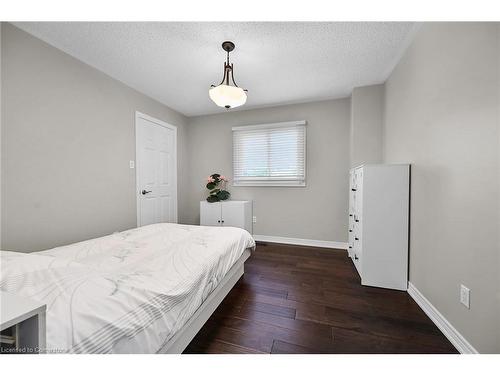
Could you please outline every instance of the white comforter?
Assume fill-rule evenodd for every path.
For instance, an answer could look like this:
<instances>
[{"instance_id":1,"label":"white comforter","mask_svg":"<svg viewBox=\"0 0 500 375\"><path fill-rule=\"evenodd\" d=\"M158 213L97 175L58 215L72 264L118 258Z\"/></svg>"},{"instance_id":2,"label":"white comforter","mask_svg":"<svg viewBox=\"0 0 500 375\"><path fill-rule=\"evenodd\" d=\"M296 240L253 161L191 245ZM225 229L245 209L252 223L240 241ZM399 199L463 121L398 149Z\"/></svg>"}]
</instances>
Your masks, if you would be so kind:
<instances>
[{"instance_id":1,"label":"white comforter","mask_svg":"<svg viewBox=\"0 0 500 375\"><path fill-rule=\"evenodd\" d=\"M254 241L248 232L237 228L203 227L173 224L152 225L45 251L27 254L1 251L0 289L42 301L47 304L47 352L99 353L153 353L158 351L189 319L247 248L255 247Z\"/></svg>"}]
</instances>

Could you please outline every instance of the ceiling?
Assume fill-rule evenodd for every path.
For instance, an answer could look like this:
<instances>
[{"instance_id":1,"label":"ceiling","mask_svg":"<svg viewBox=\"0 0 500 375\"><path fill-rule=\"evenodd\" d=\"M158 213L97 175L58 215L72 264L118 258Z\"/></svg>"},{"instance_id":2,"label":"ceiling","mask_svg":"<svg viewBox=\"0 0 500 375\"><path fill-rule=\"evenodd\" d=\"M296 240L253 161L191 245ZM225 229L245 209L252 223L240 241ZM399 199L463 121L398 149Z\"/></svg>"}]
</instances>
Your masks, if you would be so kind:
<instances>
[{"instance_id":1,"label":"ceiling","mask_svg":"<svg viewBox=\"0 0 500 375\"><path fill-rule=\"evenodd\" d=\"M211 84L219 84L222 78L225 53L220 46L223 41L231 39L237 46L231 55L236 83L249 91L247 104L240 108L244 109L343 97L349 96L354 87L384 82L409 43L417 27L415 23L399 22L319 22L315 23L295 22L51 22L14 23L20 28L145 94L188 116L224 112L209 99L208 90Z\"/></svg>"}]
</instances>

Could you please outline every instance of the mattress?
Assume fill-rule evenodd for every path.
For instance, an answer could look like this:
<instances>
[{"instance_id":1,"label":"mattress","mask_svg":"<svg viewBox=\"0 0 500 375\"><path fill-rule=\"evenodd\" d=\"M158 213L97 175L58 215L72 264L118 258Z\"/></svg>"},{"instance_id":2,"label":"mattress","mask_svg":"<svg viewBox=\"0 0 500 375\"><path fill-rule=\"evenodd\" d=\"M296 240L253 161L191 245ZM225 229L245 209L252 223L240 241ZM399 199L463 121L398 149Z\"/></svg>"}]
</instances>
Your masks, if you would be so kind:
<instances>
[{"instance_id":1,"label":"mattress","mask_svg":"<svg viewBox=\"0 0 500 375\"><path fill-rule=\"evenodd\" d=\"M229 227L206 227L161 223L130 230L95 239L30 254L0 251L0 290L43 301L47 306L47 353L155 353L186 323L207 297L219 284L229 270L247 248L252 248L256 245L250 234L242 229Z\"/></svg>"}]
</instances>

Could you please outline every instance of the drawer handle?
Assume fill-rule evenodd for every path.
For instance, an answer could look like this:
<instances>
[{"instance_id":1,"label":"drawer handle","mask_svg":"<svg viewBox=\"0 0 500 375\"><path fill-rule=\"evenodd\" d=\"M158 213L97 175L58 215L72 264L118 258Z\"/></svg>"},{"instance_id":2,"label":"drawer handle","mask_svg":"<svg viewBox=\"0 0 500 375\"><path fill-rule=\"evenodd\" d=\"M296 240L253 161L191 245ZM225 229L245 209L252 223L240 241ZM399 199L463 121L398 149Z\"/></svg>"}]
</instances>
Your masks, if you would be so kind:
<instances>
[{"instance_id":1,"label":"drawer handle","mask_svg":"<svg viewBox=\"0 0 500 375\"><path fill-rule=\"evenodd\" d=\"M359 222L359 220L357 219L355 219L355 222Z\"/></svg>"},{"instance_id":2,"label":"drawer handle","mask_svg":"<svg viewBox=\"0 0 500 375\"><path fill-rule=\"evenodd\" d=\"M356 238L354 239L358 241L359 239L360 238L354 237Z\"/></svg>"},{"instance_id":3,"label":"drawer handle","mask_svg":"<svg viewBox=\"0 0 500 375\"><path fill-rule=\"evenodd\" d=\"M349 230L349 232L352 232L352 230Z\"/></svg>"},{"instance_id":4,"label":"drawer handle","mask_svg":"<svg viewBox=\"0 0 500 375\"><path fill-rule=\"evenodd\" d=\"M354 192L358 190L353 188L350 190Z\"/></svg>"},{"instance_id":5,"label":"drawer handle","mask_svg":"<svg viewBox=\"0 0 500 375\"><path fill-rule=\"evenodd\" d=\"M354 214L349 214L349 217L352 217L353 215Z\"/></svg>"},{"instance_id":6,"label":"drawer handle","mask_svg":"<svg viewBox=\"0 0 500 375\"><path fill-rule=\"evenodd\" d=\"M357 255L355 255L354 258L356 260L358 260L359 259Z\"/></svg>"},{"instance_id":7,"label":"drawer handle","mask_svg":"<svg viewBox=\"0 0 500 375\"><path fill-rule=\"evenodd\" d=\"M352 246L349 246L349 249L352 249Z\"/></svg>"}]
</instances>

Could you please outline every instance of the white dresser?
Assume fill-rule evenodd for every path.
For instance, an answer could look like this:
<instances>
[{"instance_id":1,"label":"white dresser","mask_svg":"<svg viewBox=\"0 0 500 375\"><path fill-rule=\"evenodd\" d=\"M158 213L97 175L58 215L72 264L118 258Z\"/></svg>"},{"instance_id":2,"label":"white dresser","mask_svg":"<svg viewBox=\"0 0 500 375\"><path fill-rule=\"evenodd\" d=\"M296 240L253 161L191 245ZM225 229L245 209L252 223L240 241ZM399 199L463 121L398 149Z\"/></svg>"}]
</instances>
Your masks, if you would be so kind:
<instances>
[{"instance_id":1,"label":"white dresser","mask_svg":"<svg viewBox=\"0 0 500 375\"><path fill-rule=\"evenodd\" d=\"M207 226L225 226L238 227L247 230L251 235L253 231L252 224L252 201L244 201L229 200L212 203L205 201L200 201L200 225Z\"/></svg>"},{"instance_id":2,"label":"white dresser","mask_svg":"<svg viewBox=\"0 0 500 375\"><path fill-rule=\"evenodd\" d=\"M408 272L408 244L410 168L409 164L395 165L371 164L373 165L363 165L350 170L349 223L349 247L348 252L361 278L362 285L372 286L402 290L407 290Z\"/></svg>"}]
</instances>

